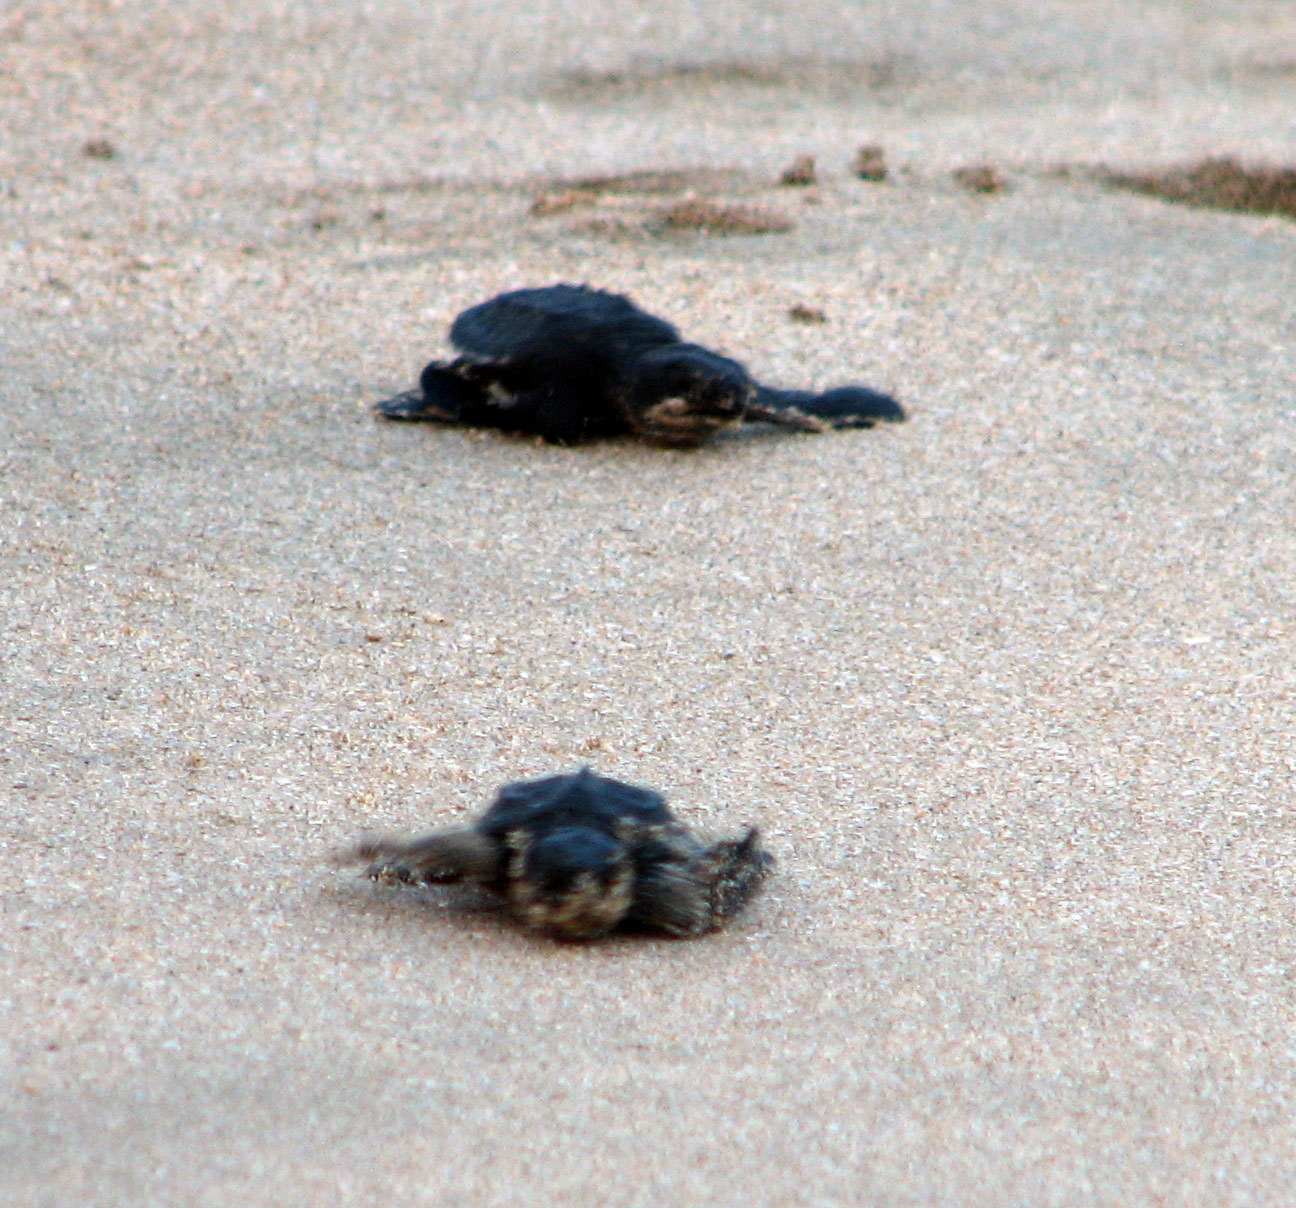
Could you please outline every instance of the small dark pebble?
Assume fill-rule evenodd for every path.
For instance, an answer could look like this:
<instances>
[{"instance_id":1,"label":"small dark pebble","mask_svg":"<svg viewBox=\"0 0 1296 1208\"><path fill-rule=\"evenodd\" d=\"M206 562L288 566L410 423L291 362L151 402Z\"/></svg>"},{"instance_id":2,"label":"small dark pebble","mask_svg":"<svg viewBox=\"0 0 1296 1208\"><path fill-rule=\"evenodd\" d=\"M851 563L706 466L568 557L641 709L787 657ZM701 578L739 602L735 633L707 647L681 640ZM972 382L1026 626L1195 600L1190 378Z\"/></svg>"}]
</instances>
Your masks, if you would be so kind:
<instances>
[{"instance_id":1,"label":"small dark pebble","mask_svg":"<svg viewBox=\"0 0 1296 1208\"><path fill-rule=\"evenodd\" d=\"M575 190L570 190L558 193L543 193L534 199L529 208L529 213L535 217L544 217L570 210L581 204L593 200L594 194Z\"/></svg>"},{"instance_id":2,"label":"small dark pebble","mask_svg":"<svg viewBox=\"0 0 1296 1208\"><path fill-rule=\"evenodd\" d=\"M115 145L109 139L92 139L84 143L82 150L85 157L104 161L113 159L118 156L118 151Z\"/></svg>"},{"instance_id":3,"label":"small dark pebble","mask_svg":"<svg viewBox=\"0 0 1296 1208\"><path fill-rule=\"evenodd\" d=\"M803 187L815 184L817 179L815 158L809 155L803 155L797 159L782 172L779 182L782 186L797 187Z\"/></svg>"},{"instance_id":4,"label":"small dark pebble","mask_svg":"<svg viewBox=\"0 0 1296 1208\"><path fill-rule=\"evenodd\" d=\"M853 172L860 179L872 182L881 182L887 178L888 172L885 162L885 152L880 144L866 144L859 148L853 162Z\"/></svg>"},{"instance_id":5,"label":"small dark pebble","mask_svg":"<svg viewBox=\"0 0 1296 1208\"><path fill-rule=\"evenodd\" d=\"M954 181L970 192L985 194L999 193L1006 190L1008 186L1006 180L993 165L983 164L960 168L953 172Z\"/></svg>"},{"instance_id":6,"label":"small dark pebble","mask_svg":"<svg viewBox=\"0 0 1296 1208\"><path fill-rule=\"evenodd\" d=\"M787 313L789 318L796 322L808 324L823 324L828 320L824 311L820 308L798 303L790 307Z\"/></svg>"}]
</instances>

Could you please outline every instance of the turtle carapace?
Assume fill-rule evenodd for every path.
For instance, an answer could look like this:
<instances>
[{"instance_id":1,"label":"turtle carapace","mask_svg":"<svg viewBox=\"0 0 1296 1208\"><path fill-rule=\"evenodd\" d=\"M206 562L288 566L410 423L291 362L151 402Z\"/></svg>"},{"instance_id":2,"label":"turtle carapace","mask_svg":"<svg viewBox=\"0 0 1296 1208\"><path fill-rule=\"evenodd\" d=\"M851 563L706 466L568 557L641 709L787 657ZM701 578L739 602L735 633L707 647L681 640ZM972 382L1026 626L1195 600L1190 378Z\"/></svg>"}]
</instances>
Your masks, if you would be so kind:
<instances>
[{"instance_id":1,"label":"turtle carapace","mask_svg":"<svg viewBox=\"0 0 1296 1208\"><path fill-rule=\"evenodd\" d=\"M423 370L418 388L377 404L376 411L389 419L434 421L534 434L554 443L569 444L596 437L630 433L659 444L697 446L721 428L759 422L809 432L902 420L905 412L891 396L861 385L844 386L822 392L780 389L756 383L739 362L683 340L671 324L643 311L626 297L584 286L561 284L508 292L463 311L451 324L450 340L459 355L452 360L431 362Z\"/></svg>"}]
</instances>

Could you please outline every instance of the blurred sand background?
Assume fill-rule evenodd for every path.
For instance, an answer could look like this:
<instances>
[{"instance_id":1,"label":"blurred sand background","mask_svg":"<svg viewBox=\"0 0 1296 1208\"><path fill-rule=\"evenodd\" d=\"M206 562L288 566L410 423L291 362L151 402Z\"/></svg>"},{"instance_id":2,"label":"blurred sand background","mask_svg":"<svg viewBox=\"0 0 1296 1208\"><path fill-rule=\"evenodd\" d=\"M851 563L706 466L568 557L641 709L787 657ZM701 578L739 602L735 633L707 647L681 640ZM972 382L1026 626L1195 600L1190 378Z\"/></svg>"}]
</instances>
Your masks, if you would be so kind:
<instances>
[{"instance_id":1,"label":"blurred sand background","mask_svg":"<svg viewBox=\"0 0 1296 1208\"><path fill-rule=\"evenodd\" d=\"M0 603L3 619L0 781L0 1201L16 1205L1021 1205L1287 1205L1296 1173L1296 832L1291 793L1296 680L1296 224L1112 192L1082 169L1155 167L1222 153L1279 165L1296 161L1296 8L1260 2L946 3L105 3L67 1L0 8ZM376 423L367 404L410 385L458 310L504 288L567 279L619 289L779 385L872 382L907 401L907 426L818 437L734 436L691 454L615 442L568 450L494 434ZM470 816L501 782L583 763L664 790L691 821L718 833L758 821L782 864L768 891L731 930L694 943L637 938L566 947L521 934L472 897L378 889L326 860L364 828L410 830ZM738 237L662 230L660 208L691 197L779 214L790 230ZM860 144L881 143L891 173L872 184L849 171ZM1009 187L978 195L950 173L988 162ZM780 171L802 154L817 158L816 186L780 188Z\"/></svg>"}]
</instances>

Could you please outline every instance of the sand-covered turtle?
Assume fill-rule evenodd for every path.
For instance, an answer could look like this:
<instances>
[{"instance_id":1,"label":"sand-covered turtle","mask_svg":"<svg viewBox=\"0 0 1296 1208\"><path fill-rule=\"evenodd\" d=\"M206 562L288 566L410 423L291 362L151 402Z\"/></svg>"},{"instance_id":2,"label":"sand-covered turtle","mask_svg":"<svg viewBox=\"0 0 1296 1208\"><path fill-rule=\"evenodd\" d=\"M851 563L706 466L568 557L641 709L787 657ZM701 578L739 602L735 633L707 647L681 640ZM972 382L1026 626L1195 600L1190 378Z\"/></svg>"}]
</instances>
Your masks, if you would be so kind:
<instances>
[{"instance_id":1,"label":"sand-covered turtle","mask_svg":"<svg viewBox=\"0 0 1296 1208\"><path fill-rule=\"evenodd\" d=\"M375 405L378 413L390 419L435 421L534 434L554 443L570 444L594 437L630 433L658 443L682 446L698 445L720 429L755 421L807 433L904 419L903 409L890 395L855 384L820 392L780 389L756 383L739 362L683 340L673 325L640 309L626 297L584 286L560 284L507 292L463 311L451 324L450 339L459 354L454 360L433 360L422 372L419 388Z\"/></svg>"},{"instance_id":2,"label":"sand-covered turtle","mask_svg":"<svg viewBox=\"0 0 1296 1208\"><path fill-rule=\"evenodd\" d=\"M410 841L366 840L342 858L369 862L369 875L378 880L420 883L467 881L495 891L523 924L564 939L594 939L623 924L683 937L699 935L719 927L745 904L771 869L774 859L761 847L755 827L738 838L705 843L674 817L660 793L583 770L505 785L485 813L472 826L441 829Z\"/></svg>"}]
</instances>

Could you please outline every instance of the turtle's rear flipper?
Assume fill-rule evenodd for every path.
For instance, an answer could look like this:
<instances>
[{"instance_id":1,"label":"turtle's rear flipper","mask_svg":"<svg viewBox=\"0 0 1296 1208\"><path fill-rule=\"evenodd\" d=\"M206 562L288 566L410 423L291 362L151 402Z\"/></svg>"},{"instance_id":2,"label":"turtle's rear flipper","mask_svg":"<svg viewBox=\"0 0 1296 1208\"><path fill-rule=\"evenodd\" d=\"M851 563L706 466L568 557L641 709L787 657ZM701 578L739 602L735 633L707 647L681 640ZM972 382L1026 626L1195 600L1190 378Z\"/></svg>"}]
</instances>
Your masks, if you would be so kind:
<instances>
[{"instance_id":1,"label":"turtle's rear flipper","mask_svg":"<svg viewBox=\"0 0 1296 1208\"><path fill-rule=\"evenodd\" d=\"M419 389L406 392L376 404L374 410L387 419L456 423L466 422L464 413L482 405L485 400L485 393L482 387L455 372L455 366L433 361L422 372Z\"/></svg>"},{"instance_id":2,"label":"turtle's rear flipper","mask_svg":"<svg viewBox=\"0 0 1296 1208\"><path fill-rule=\"evenodd\" d=\"M433 832L408 843L377 838L366 840L339 858L342 862L363 861L368 863L367 874L375 880L420 883L466 881L491 882L498 874L499 853L495 845L474 828L449 828Z\"/></svg>"},{"instance_id":3,"label":"turtle's rear flipper","mask_svg":"<svg viewBox=\"0 0 1296 1208\"><path fill-rule=\"evenodd\" d=\"M899 422L905 420L905 412L898 402L890 395L862 386L843 386L817 394L811 391L787 390L758 384L755 397L749 406L745 417L748 422L765 422L802 431L821 431L834 428L870 427L879 422Z\"/></svg>"}]
</instances>

